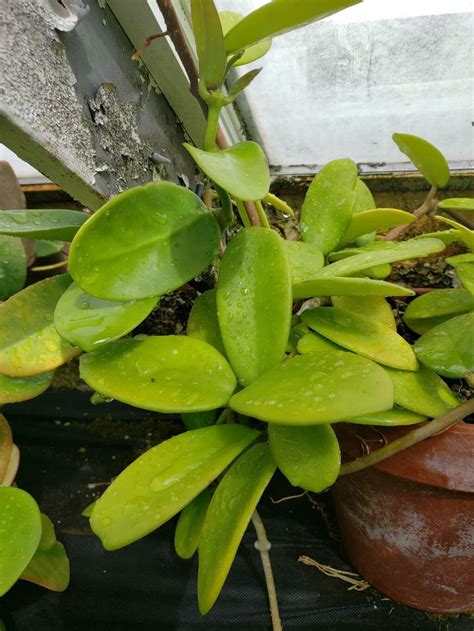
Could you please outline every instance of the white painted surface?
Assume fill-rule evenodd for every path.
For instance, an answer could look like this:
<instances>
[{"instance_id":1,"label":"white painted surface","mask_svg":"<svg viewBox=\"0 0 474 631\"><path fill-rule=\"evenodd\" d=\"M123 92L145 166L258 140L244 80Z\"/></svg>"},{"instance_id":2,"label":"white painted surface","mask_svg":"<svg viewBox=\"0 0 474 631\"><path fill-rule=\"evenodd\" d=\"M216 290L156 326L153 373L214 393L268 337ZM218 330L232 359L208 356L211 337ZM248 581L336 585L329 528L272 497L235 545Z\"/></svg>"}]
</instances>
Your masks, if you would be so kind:
<instances>
[{"instance_id":1,"label":"white painted surface","mask_svg":"<svg viewBox=\"0 0 474 631\"><path fill-rule=\"evenodd\" d=\"M239 104L253 136L262 143L271 164L282 171L297 173L315 169L331 159L348 156L372 170L370 163L400 164L406 161L390 138L394 131L417 134L430 140L443 151L454 168L474 166L473 115L473 57L474 13L472 0L453 0L449 2L378 0L365 1L328 19L275 39L268 55L253 65L265 67ZM246 13L265 2L258 0L218 0L219 9L230 9Z\"/></svg>"}]
</instances>

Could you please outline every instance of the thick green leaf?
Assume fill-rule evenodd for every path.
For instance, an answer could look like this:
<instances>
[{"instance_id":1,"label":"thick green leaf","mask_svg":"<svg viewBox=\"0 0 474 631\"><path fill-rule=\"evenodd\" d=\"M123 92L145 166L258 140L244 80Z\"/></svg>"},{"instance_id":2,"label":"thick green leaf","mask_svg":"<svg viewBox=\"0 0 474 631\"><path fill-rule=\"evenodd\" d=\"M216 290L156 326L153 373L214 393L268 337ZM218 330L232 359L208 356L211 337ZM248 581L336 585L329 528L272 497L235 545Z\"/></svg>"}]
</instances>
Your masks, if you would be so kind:
<instances>
[{"instance_id":1,"label":"thick green leaf","mask_svg":"<svg viewBox=\"0 0 474 631\"><path fill-rule=\"evenodd\" d=\"M211 346L203 341L183 336L151 336L144 339L124 339L113 342L81 357L80 366L80 374L86 383L101 394L140 408L166 413L191 412L210 410L225 406L235 387L236 380L226 360Z\"/></svg>"},{"instance_id":2,"label":"thick green leaf","mask_svg":"<svg viewBox=\"0 0 474 631\"><path fill-rule=\"evenodd\" d=\"M255 440L259 433L244 426L235 424L214 426L196 430L173 437L147 451L125 469L112 483L98 500L92 512L91 527L100 538L105 548L109 550L120 548L139 539L156 529L180 511L199 494L235 459L238 454Z\"/></svg>"},{"instance_id":3,"label":"thick green leaf","mask_svg":"<svg viewBox=\"0 0 474 631\"><path fill-rule=\"evenodd\" d=\"M289 261L292 283L293 285L313 279L316 272L320 270L324 265L324 257L321 251L316 245L299 241L294 241L284 240L283 242Z\"/></svg>"},{"instance_id":4,"label":"thick green leaf","mask_svg":"<svg viewBox=\"0 0 474 631\"><path fill-rule=\"evenodd\" d=\"M433 145L429 142L419 137L413 135L400 133L394 133L392 137L401 152L405 154L422 174L429 183L438 187L443 187L449 182L449 166L443 154Z\"/></svg>"},{"instance_id":5,"label":"thick green leaf","mask_svg":"<svg viewBox=\"0 0 474 631\"><path fill-rule=\"evenodd\" d=\"M451 229L449 230L437 231L429 233L425 233L420 235L415 236L414 239L436 238L442 241L447 245L456 241L461 241L461 233L459 230Z\"/></svg>"},{"instance_id":6,"label":"thick green leaf","mask_svg":"<svg viewBox=\"0 0 474 631\"><path fill-rule=\"evenodd\" d=\"M27 257L21 239L13 237L5 236L0 234L0 300L5 300L21 289L25 283L27 271Z\"/></svg>"},{"instance_id":7,"label":"thick green leaf","mask_svg":"<svg viewBox=\"0 0 474 631\"><path fill-rule=\"evenodd\" d=\"M348 229L344 237L344 243L351 243L361 236L374 231L385 231L392 227L412 223L415 219L413 214L401 210L390 208L380 208L376 209L363 211L353 215Z\"/></svg>"},{"instance_id":8,"label":"thick green leaf","mask_svg":"<svg viewBox=\"0 0 474 631\"><path fill-rule=\"evenodd\" d=\"M228 32L225 37L225 45L228 53L236 53L270 37L274 37L307 25L314 21L322 19L350 6L357 4L362 0L320 0L316 2L312 0L278 0L264 5L247 15Z\"/></svg>"},{"instance_id":9,"label":"thick green leaf","mask_svg":"<svg viewBox=\"0 0 474 631\"><path fill-rule=\"evenodd\" d=\"M286 350L287 353L296 353L297 349L297 345L300 339L309 333L309 328L303 323L298 321L299 319L297 316L296 323L291 327ZM294 318L293 322L296 320Z\"/></svg>"},{"instance_id":10,"label":"thick green leaf","mask_svg":"<svg viewBox=\"0 0 474 631\"><path fill-rule=\"evenodd\" d=\"M387 263L376 266L373 266L369 268L364 269L361 273L361 275L377 280L382 280L386 278L391 275L392 270L392 266Z\"/></svg>"},{"instance_id":11,"label":"thick green leaf","mask_svg":"<svg viewBox=\"0 0 474 631\"><path fill-rule=\"evenodd\" d=\"M90 216L83 212L65 209L41 209L39 210L6 210L0 213L0 234L26 238L43 239L57 239L70 242L80 227Z\"/></svg>"},{"instance_id":12,"label":"thick green leaf","mask_svg":"<svg viewBox=\"0 0 474 631\"><path fill-rule=\"evenodd\" d=\"M282 240L275 231L263 228L254 227L241 230L230 242L222 259L217 288L217 305L220 328L227 355L236 375L244 385L248 385L264 372L279 363L284 358L291 322L291 309L292 301L290 271Z\"/></svg>"},{"instance_id":13,"label":"thick green leaf","mask_svg":"<svg viewBox=\"0 0 474 631\"><path fill-rule=\"evenodd\" d=\"M474 251L474 231L468 228L462 224L449 218L444 217L437 215L435 218L442 222L452 226L454 228L460 233L460 239L468 246L471 251Z\"/></svg>"},{"instance_id":14,"label":"thick green leaf","mask_svg":"<svg viewBox=\"0 0 474 631\"><path fill-rule=\"evenodd\" d=\"M210 263L219 245L220 231L217 221L200 199L191 191L168 182L156 182L121 193L105 204L81 229L72 243L69 258L69 267L74 280L86 293L105 300L130 301L162 295L179 287L204 270Z\"/></svg>"},{"instance_id":15,"label":"thick green leaf","mask_svg":"<svg viewBox=\"0 0 474 631\"><path fill-rule=\"evenodd\" d=\"M245 141L236 144L227 149L219 151L205 151L184 143L185 147L201 169L209 178L235 197L242 200L259 200L266 196L269 191L270 180L269 171L265 156L260 146L252 141Z\"/></svg>"},{"instance_id":16,"label":"thick green leaf","mask_svg":"<svg viewBox=\"0 0 474 631\"><path fill-rule=\"evenodd\" d=\"M207 488L190 502L183 510L179 517L175 532L174 543L176 552L182 559L190 559L196 552L201 538L202 530L207 511L213 494L210 488Z\"/></svg>"},{"instance_id":17,"label":"thick green leaf","mask_svg":"<svg viewBox=\"0 0 474 631\"><path fill-rule=\"evenodd\" d=\"M112 302L96 298L84 292L77 284L73 282L58 301L54 314L54 324L59 334L72 344L86 351L91 351L102 345L129 333L145 319L155 307L157 303L158 298L150 298L138 301L124 302Z\"/></svg>"},{"instance_id":18,"label":"thick green leaf","mask_svg":"<svg viewBox=\"0 0 474 631\"><path fill-rule=\"evenodd\" d=\"M17 488L0 488L0 596L4 595L13 585L21 575L32 558L40 542L42 529L40 511L34 499L26 492Z\"/></svg>"},{"instance_id":19,"label":"thick green leaf","mask_svg":"<svg viewBox=\"0 0 474 631\"><path fill-rule=\"evenodd\" d=\"M415 295L413 291L405 287L383 281L366 278L329 277L325 278L320 278L293 285L293 299L298 299L319 296L407 296Z\"/></svg>"},{"instance_id":20,"label":"thick green leaf","mask_svg":"<svg viewBox=\"0 0 474 631\"><path fill-rule=\"evenodd\" d=\"M393 407L393 384L384 369L366 358L343 351L327 352L323 355L318 353L310 353L294 357L261 376L257 381L232 397L229 405L239 413L262 420L287 425L314 425L343 420L369 413L382 411Z\"/></svg>"},{"instance_id":21,"label":"thick green leaf","mask_svg":"<svg viewBox=\"0 0 474 631\"><path fill-rule=\"evenodd\" d=\"M355 187L356 199L353 208L353 214L355 214L366 211L371 210L376 208L376 204L374 199L370 190L365 183L358 177Z\"/></svg>"},{"instance_id":22,"label":"thick green leaf","mask_svg":"<svg viewBox=\"0 0 474 631\"><path fill-rule=\"evenodd\" d=\"M215 348L223 355L225 355L225 351L219 327L217 315L216 292L215 288L205 292L198 297L194 303L189 316L187 326L187 335L206 342Z\"/></svg>"},{"instance_id":23,"label":"thick green leaf","mask_svg":"<svg viewBox=\"0 0 474 631\"><path fill-rule=\"evenodd\" d=\"M318 353L325 354L329 351L342 351L346 350L336 344L335 344L326 338L316 333L312 332L302 336L297 343L297 349L300 354L313 353Z\"/></svg>"},{"instance_id":24,"label":"thick green leaf","mask_svg":"<svg viewBox=\"0 0 474 631\"><path fill-rule=\"evenodd\" d=\"M434 327L417 340L414 346L415 352L420 362L442 376L453 378L462 378L465 373L474 372L474 310L469 313L454 317Z\"/></svg>"},{"instance_id":25,"label":"thick green leaf","mask_svg":"<svg viewBox=\"0 0 474 631\"><path fill-rule=\"evenodd\" d=\"M446 258L445 261L455 268L459 280L466 290L472 295L474 295L474 253L469 253Z\"/></svg>"},{"instance_id":26,"label":"thick green leaf","mask_svg":"<svg viewBox=\"0 0 474 631\"><path fill-rule=\"evenodd\" d=\"M253 46L246 48L244 54L232 65L237 66L244 65L252 62L264 56L270 48L272 43L271 39L266 39ZM219 13L224 35L234 26L243 19L243 15L237 12L229 11Z\"/></svg>"},{"instance_id":27,"label":"thick green leaf","mask_svg":"<svg viewBox=\"0 0 474 631\"><path fill-rule=\"evenodd\" d=\"M0 375L0 406L5 404L25 401L36 397L43 393L50 385L54 376L53 371L30 377L11 377L4 375Z\"/></svg>"},{"instance_id":28,"label":"thick green leaf","mask_svg":"<svg viewBox=\"0 0 474 631\"><path fill-rule=\"evenodd\" d=\"M357 196L354 189L357 181L357 166L351 159L338 159L326 164L315 177L306 194L301 211L301 232L303 241L317 245L324 254L334 250L343 238L351 222L353 207ZM283 4L281 1L274 4Z\"/></svg>"},{"instance_id":29,"label":"thick green leaf","mask_svg":"<svg viewBox=\"0 0 474 631\"><path fill-rule=\"evenodd\" d=\"M438 202L438 208L441 209L466 210L474 210L474 198L448 198Z\"/></svg>"},{"instance_id":30,"label":"thick green leaf","mask_svg":"<svg viewBox=\"0 0 474 631\"><path fill-rule=\"evenodd\" d=\"M0 414L0 486L1 486L6 474L9 462L11 457L13 445L12 434L10 427L5 417Z\"/></svg>"},{"instance_id":31,"label":"thick green leaf","mask_svg":"<svg viewBox=\"0 0 474 631\"><path fill-rule=\"evenodd\" d=\"M185 413L181 415L182 420L187 430L191 430L198 429L212 425L216 422L217 410L209 410L205 411Z\"/></svg>"},{"instance_id":32,"label":"thick green leaf","mask_svg":"<svg viewBox=\"0 0 474 631\"><path fill-rule=\"evenodd\" d=\"M224 43L223 29L213 0L191 0L191 8L193 31L196 44L196 49L199 62L199 76L207 88L214 89L220 87L224 79L226 67L226 53Z\"/></svg>"},{"instance_id":33,"label":"thick green leaf","mask_svg":"<svg viewBox=\"0 0 474 631\"><path fill-rule=\"evenodd\" d=\"M319 425L308 427L300 427L280 425L270 425L268 431L268 438L272 454L279 468L293 486L299 486L306 490L317 493L321 492L333 484L338 477L341 463L341 456L338 441L334 432L330 425Z\"/></svg>"},{"instance_id":34,"label":"thick green leaf","mask_svg":"<svg viewBox=\"0 0 474 631\"><path fill-rule=\"evenodd\" d=\"M27 377L41 374L60 366L80 353L80 349L74 347L60 337L53 324L54 310L59 299L71 282L69 275L59 275L29 286L0 305L0 329L2 333L0 340L0 374L16 377Z\"/></svg>"},{"instance_id":35,"label":"thick green leaf","mask_svg":"<svg viewBox=\"0 0 474 631\"><path fill-rule=\"evenodd\" d=\"M362 295L360 296L336 296L332 297L332 302L335 307L355 313L374 320L396 331L396 322L391 308L388 302L383 297L379 296Z\"/></svg>"},{"instance_id":36,"label":"thick green leaf","mask_svg":"<svg viewBox=\"0 0 474 631\"><path fill-rule=\"evenodd\" d=\"M63 545L57 541L53 524L46 515L41 514L42 528L42 536L38 547L33 557L22 574L21 579L34 583L53 591L60 592L65 591L69 584L70 576L70 570L69 561Z\"/></svg>"},{"instance_id":37,"label":"thick green leaf","mask_svg":"<svg viewBox=\"0 0 474 631\"><path fill-rule=\"evenodd\" d=\"M232 85L229 91L229 98L235 99L238 95L241 92L249 86L250 84L262 70L261 68L257 68L249 71L237 79Z\"/></svg>"},{"instance_id":38,"label":"thick green leaf","mask_svg":"<svg viewBox=\"0 0 474 631\"><path fill-rule=\"evenodd\" d=\"M440 252L445 249L445 245L442 241L432 238L428 239L414 239L403 242L383 242L388 245L374 247L373 249L370 245L360 249L365 250L361 253L357 253L358 249L354 248L350 250L350 254L354 254L341 259L323 268L316 276L321 277L346 276L355 274L375 265L423 257Z\"/></svg>"},{"instance_id":39,"label":"thick green leaf","mask_svg":"<svg viewBox=\"0 0 474 631\"><path fill-rule=\"evenodd\" d=\"M393 408L393 409L377 413L369 414L348 420L347 422L354 424L381 426L396 426L417 424L427 420L427 416L418 414L414 412L400 408Z\"/></svg>"},{"instance_id":40,"label":"thick green leaf","mask_svg":"<svg viewBox=\"0 0 474 631\"><path fill-rule=\"evenodd\" d=\"M36 240L35 244L36 252L36 258L44 258L61 252L64 247L65 243L64 241L54 240Z\"/></svg>"},{"instance_id":41,"label":"thick green leaf","mask_svg":"<svg viewBox=\"0 0 474 631\"><path fill-rule=\"evenodd\" d=\"M217 599L227 577L241 540L260 499L277 468L267 444L258 444L251 448L238 459L224 476L213 496L207 512L202 531L199 547L198 591L199 611L203 614L207 613L212 607Z\"/></svg>"},{"instance_id":42,"label":"thick green leaf","mask_svg":"<svg viewBox=\"0 0 474 631\"><path fill-rule=\"evenodd\" d=\"M453 394L445 382L434 372L428 368L421 366L419 370L415 372L409 372L400 370L396 370L387 368L388 373L393 381L395 389L395 403L404 408L429 417L434 418L442 414L451 408L459 405L459 401Z\"/></svg>"},{"instance_id":43,"label":"thick green leaf","mask_svg":"<svg viewBox=\"0 0 474 631\"><path fill-rule=\"evenodd\" d=\"M379 363L404 370L417 370L418 364L415 355L410 345L399 335L391 329L377 321L350 311L346 311L335 307L318 307L320 308L305 311L301 316L302 320L315 331L341 346Z\"/></svg>"},{"instance_id":44,"label":"thick green leaf","mask_svg":"<svg viewBox=\"0 0 474 631\"><path fill-rule=\"evenodd\" d=\"M406 325L411 329L420 335L425 333L439 324L455 316L474 310L474 297L467 291L463 289L439 289L417 297L408 306L404 314L403 319Z\"/></svg>"}]
</instances>

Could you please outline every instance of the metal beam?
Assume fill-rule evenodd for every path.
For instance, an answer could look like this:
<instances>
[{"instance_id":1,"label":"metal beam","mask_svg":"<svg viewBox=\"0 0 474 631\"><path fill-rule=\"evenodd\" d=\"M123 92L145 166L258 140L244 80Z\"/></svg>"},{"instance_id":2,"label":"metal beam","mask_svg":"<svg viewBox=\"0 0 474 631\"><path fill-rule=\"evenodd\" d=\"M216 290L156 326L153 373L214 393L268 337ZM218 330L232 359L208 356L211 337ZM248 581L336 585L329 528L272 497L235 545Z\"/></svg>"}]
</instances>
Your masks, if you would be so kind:
<instances>
[{"instance_id":1,"label":"metal beam","mask_svg":"<svg viewBox=\"0 0 474 631\"><path fill-rule=\"evenodd\" d=\"M191 180L194 173L193 163L182 147L184 133L168 103L144 69L131 60L133 46L108 7L101 8L95 0L90 1L89 11L73 30L66 32L56 31L52 6L41 0L2 0L0 14L0 141L86 206L94 210L111 196L130 187L161 177L176 181L181 174Z\"/></svg>"}]
</instances>

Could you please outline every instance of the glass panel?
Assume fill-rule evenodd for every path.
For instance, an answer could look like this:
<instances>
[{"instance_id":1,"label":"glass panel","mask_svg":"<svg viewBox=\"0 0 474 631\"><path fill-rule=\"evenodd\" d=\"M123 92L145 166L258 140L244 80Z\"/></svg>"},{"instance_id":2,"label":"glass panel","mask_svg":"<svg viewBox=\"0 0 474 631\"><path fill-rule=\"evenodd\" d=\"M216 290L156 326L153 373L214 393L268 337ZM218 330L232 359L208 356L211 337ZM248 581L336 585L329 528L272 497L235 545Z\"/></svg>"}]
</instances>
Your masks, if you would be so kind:
<instances>
[{"instance_id":1,"label":"glass panel","mask_svg":"<svg viewBox=\"0 0 474 631\"><path fill-rule=\"evenodd\" d=\"M264 70L238 103L251 134L262 143L275 171L294 173L312 171L333 158L348 156L360 163L363 171L382 170L407 170L411 168L390 138L394 131L419 134L437 145L447 156L453 168L469 168L473 166L472 112L473 100L473 0L452 0L435 3L430 0L413 0L409 2L366 0L360 4L327 19L276 39L267 57L253 66L264 65ZM265 3L258 0L216 0L219 10L233 10L245 13Z\"/></svg>"}]
</instances>

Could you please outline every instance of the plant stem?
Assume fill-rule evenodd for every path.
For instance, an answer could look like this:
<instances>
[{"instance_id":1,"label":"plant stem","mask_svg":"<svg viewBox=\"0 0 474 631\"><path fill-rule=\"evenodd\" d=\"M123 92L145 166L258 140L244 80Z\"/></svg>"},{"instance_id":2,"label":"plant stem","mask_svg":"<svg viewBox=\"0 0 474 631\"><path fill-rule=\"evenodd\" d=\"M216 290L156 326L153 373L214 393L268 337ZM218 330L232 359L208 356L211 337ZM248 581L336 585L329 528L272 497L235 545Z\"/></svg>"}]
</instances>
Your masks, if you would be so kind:
<instances>
[{"instance_id":1,"label":"plant stem","mask_svg":"<svg viewBox=\"0 0 474 631\"><path fill-rule=\"evenodd\" d=\"M281 631L282 627L278 604L276 589L269 555L271 545L268 539L264 525L259 513L255 510L252 517L252 521L257 535L257 542L255 542L255 547L260 553L262 564L264 571L269 601L273 631Z\"/></svg>"},{"instance_id":2,"label":"plant stem","mask_svg":"<svg viewBox=\"0 0 474 631\"><path fill-rule=\"evenodd\" d=\"M256 226L260 226L261 222L256 207L255 203L248 201L244 201L244 205L251 225Z\"/></svg>"},{"instance_id":3,"label":"plant stem","mask_svg":"<svg viewBox=\"0 0 474 631\"><path fill-rule=\"evenodd\" d=\"M261 201L259 200L255 202L255 205L256 209L261 225L266 228L270 228L270 225L264 209Z\"/></svg>"},{"instance_id":4,"label":"plant stem","mask_svg":"<svg viewBox=\"0 0 474 631\"><path fill-rule=\"evenodd\" d=\"M470 371L466 371L466 372L463 376L463 378L467 381L468 385L472 388L474 388L474 372Z\"/></svg>"},{"instance_id":5,"label":"plant stem","mask_svg":"<svg viewBox=\"0 0 474 631\"><path fill-rule=\"evenodd\" d=\"M274 208L287 215L291 217L295 217L295 214L293 210L286 202L275 195L269 192L262 200L274 206Z\"/></svg>"},{"instance_id":6,"label":"plant stem","mask_svg":"<svg viewBox=\"0 0 474 631\"><path fill-rule=\"evenodd\" d=\"M428 423L420 427L367 455L342 465L339 475L346 475L366 469L418 443L443 431L462 420L467 416L474 413L474 398L450 410L439 416Z\"/></svg>"},{"instance_id":7,"label":"plant stem","mask_svg":"<svg viewBox=\"0 0 474 631\"><path fill-rule=\"evenodd\" d=\"M236 203L239 214L240 217L245 228L246 227L250 227L251 225L246 209L243 202L240 200L235 199Z\"/></svg>"},{"instance_id":8,"label":"plant stem","mask_svg":"<svg viewBox=\"0 0 474 631\"><path fill-rule=\"evenodd\" d=\"M433 185L430 190L427 196L419 208L416 209L413 213L414 217L417 219L426 214L436 206L436 202L435 197L438 189L437 185ZM394 240L407 232L412 224L405 224L391 229L383 238L383 240Z\"/></svg>"},{"instance_id":9,"label":"plant stem","mask_svg":"<svg viewBox=\"0 0 474 631\"><path fill-rule=\"evenodd\" d=\"M207 121L203 144L204 151L213 151L217 149L216 142L217 133L219 122L219 118L222 107L221 103L212 100L208 105Z\"/></svg>"}]
</instances>

